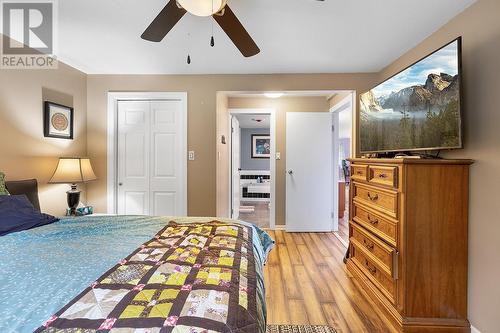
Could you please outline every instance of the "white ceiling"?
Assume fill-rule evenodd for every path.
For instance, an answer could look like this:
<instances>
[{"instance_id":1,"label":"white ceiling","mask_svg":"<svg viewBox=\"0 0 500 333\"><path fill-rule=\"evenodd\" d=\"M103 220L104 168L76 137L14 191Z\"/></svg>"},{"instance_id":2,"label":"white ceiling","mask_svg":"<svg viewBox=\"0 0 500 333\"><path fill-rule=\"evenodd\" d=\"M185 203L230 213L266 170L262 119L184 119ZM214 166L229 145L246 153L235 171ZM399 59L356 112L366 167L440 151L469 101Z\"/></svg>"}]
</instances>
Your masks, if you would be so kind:
<instances>
[{"instance_id":1,"label":"white ceiling","mask_svg":"<svg viewBox=\"0 0 500 333\"><path fill-rule=\"evenodd\" d=\"M240 128L270 128L270 116L268 115L260 115L242 114L238 114L234 116L238 119L240 126ZM258 119L262 121L260 122L254 121Z\"/></svg>"},{"instance_id":2,"label":"white ceiling","mask_svg":"<svg viewBox=\"0 0 500 333\"><path fill-rule=\"evenodd\" d=\"M154 43L142 40L140 35L163 7L167 0L122 0L118 1L86 0L63 0L59 2L59 59L87 73L94 74L163 74L282 73L377 72L428 36L476 0L327 0L323 2L312 0L229 0L228 3L261 48L261 54L251 58L244 58L218 26L214 23L216 43L215 49L209 46L213 18L202 18L186 14L161 43ZM191 65L185 64L188 52L193 60Z\"/></svg>"}]
</instances>

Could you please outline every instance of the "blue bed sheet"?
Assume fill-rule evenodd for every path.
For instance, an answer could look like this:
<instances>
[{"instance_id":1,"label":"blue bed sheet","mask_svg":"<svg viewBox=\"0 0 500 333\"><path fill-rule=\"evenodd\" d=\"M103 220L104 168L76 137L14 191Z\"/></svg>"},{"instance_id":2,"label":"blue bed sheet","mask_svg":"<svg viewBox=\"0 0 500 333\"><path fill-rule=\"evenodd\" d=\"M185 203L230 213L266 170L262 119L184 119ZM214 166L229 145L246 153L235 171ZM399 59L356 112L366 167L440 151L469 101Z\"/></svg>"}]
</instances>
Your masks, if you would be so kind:
<instances>
[{"instance_id":1,"label":"blue bed sheet","mask_svg":"<svg viewBox=\"0 0 500 333\"><path fill-rule=\"evenodd\" d=\"M162 217L111 216L91 216L78 218L63 219L53 224L0 237L0 333L18 333L31 332L38 327L54 313L61 308L110 268L156 234L164 226L173 218ZM262 264L272 246L272 241L267 234L255 227L254 228L259 237L254 237L255 258ZM256 267L260 288L259 297L264 308L264 290L261 267Z\"/></svg>"}]
</instances>

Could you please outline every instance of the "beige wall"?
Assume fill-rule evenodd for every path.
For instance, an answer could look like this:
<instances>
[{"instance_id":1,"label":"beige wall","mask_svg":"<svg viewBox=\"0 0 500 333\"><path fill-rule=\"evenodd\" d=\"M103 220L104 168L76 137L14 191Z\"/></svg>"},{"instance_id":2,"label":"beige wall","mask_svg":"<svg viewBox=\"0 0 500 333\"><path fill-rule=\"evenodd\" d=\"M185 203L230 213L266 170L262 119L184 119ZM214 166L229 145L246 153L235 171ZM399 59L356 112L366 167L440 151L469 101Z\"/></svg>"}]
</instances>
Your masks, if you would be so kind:
<instances>
[{"instance_id":1,"label":"beige wall","mask_svg":"<svg viewBox=\"0 0 500 333\"><path fill-rule=\"evenodd\" d=\"M500 0L480 0L447 24L416 47L381 72L379 80L383 80L460 35L463 36L463 79L465 96L464 101L465 149L443 154L449 158L470 158L476 161L471 169L470 188L469 255L469 318L472 324L483 333L500 332L500 219L496 208L500 201L500 133L499 129L500 121L499 95L500 89Z\"/></svg>"},{"instance_id":2,"label":"beige wall","mask_svg":"<svg viewBox=\"0 0 500 333\"><path fill-rule=\"evenodd\" d=\"M229 98L229 108L233 109L244 108L270 108L275 110L276 114L276 151L281 153L281 160L276 160L276 218L275 223L278 225L284 225L285 223L286 175L286 112L329 112L329 102L326 97L282 97L278 99L258 98L246 98ZM228 127L227 121L223 126ZM228 179L229 173L226 177Z\"/></svg>"},{"instance_id":3,"label":"beige wall","mask_svg":"<svg viewBox=\"0 0 500 333\"><path fill-rule=\"evenodd\" d=\"M86 75L61 63L58 70L0 70L0 170L6 173L7 180L14 180L32 178L37 178L39 182L40 201L42 210L53 215L62 215L65 211L67 185L48 185L47 183L55 169L59 156L85 156L87 135L86 126ZM45 138L43 134L43 103L47 100L74 107L74 140L69 140L50 138ZM85 201L85 192L81 197Z\"/></svg>"},{"instance_id":4,"label":"beige wall","mask_svg":"<svg viewBox=\"0 0 500 333\"><path fill-rule=\"evenodd\" d=\"M89 75L87 82L88 134L88 152L93 162L99 180L88 185L88 201L100 212L106 211L106 165L107 91L188 91L188 149L196 151L196 161L188 161L188 215L215 215L217 210L216 197L216 163L217 159L216 144L216 116L217 92L230 91L266 91L301 90L350 90L367 91L379 77L375 74L316 74L312 75L121 75Z\"/></svg>"}]
</instances>

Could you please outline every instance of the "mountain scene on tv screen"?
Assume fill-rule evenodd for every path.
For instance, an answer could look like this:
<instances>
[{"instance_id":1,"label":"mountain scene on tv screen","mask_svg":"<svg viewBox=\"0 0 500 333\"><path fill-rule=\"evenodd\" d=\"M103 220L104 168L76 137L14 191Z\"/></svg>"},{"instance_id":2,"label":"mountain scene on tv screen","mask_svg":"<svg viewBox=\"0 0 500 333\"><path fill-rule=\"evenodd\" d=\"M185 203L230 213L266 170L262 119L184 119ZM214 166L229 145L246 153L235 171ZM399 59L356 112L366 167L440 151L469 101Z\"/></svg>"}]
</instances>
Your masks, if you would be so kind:
<instances>
[{"instance_id":1,"label":"mountain scene on tv screen","mask_svg":"<svg viewBox=\"0 0 500 333\"><path fill-rule=\"evenodd\" d=\"M387 151L401 151L418 149L451 148L460 146L460 84L458 60L458 42L453 42L366 93L360 95L360 136L362 152Z\"/></svg>"}]
</instances>

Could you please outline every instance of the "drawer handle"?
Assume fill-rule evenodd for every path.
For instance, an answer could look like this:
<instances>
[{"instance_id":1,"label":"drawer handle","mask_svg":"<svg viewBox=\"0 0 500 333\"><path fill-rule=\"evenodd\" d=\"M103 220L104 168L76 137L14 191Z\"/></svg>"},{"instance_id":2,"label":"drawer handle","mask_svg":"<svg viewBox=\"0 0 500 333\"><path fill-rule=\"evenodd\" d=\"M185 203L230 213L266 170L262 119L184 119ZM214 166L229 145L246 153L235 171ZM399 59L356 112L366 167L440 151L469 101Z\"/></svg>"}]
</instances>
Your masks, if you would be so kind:
<instances>
[{"instance_id":1,"label":"drawer handle","mask_svg":"<svg viewBox=\"0 0 500 333\"><path fill-rule=\"evenodd\" d=\"M362 175L363 173L363 172L359 170L355 173L358 175Z\"/></svg>"},{"instance_id":2,"label":"drawer handle","mask_svg":"<svg viewBox=\"0 0 500 333\"><path fill-rule=\"evenodd\" d=\"M374 243L372 242L370 242L365 239L363 239L363 243L365 247L371 251L374 249Z\"/></svg>"},{"instance_id":3,"label":"drawer handle","mask_svg":"<svg viewBox=\"0 0 500 333\"><path fill-rule=\"evenodd\" d=\"M388 175L381 173L383 174L379 174L378 177L384 179L388 177Z\"/></svg>"},{"instance_id":4,"label":"drawer handle","mask_svg":"<svg viewBox=\"0 0 500 333\"><path fill-rule=\"evenodd\" d=\"M369 199L372 201L374 201L378 200L378 194L372 195L369 191L368 194L367 193Z\"/></svg>"},{"instance_id":5,"label":"drawer handle","mask_svg":"<svg viewBox=\"0 0 500 333\"><path fill-rule=\"evenodd\" d=\"M370 215L367 216L369 222L373 225L376 226L374 225L378 225L379 221L379 220L375 218L376 219L372 219Z\"/></svg>"},{"instance_id":6,"label":"drawer handle","mask_svg":"<svg viewBox=\"0 0 500 333\"><path fill-rule=\"evenodd\" d=\"M367 269L368 269L370 273L374 275L377 271L376 267L372 266L368 261L368 260L365 259L365 265Z\"/></svg>"}]
</instances>

